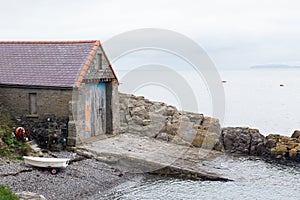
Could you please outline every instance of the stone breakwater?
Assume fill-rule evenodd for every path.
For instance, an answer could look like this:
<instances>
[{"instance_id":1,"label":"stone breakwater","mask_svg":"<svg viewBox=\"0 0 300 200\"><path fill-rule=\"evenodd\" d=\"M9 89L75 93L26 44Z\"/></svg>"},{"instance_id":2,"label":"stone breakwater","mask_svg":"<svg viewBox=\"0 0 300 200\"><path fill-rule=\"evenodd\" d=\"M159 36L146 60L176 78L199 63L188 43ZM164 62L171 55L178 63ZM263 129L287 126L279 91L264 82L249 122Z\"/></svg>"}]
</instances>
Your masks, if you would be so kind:
<instances>
[{"instance_id":1,"label":"stone breakwater","mask_svg":"<svg viewBox=\"0 0 300 200\"><path fill-rule=\"evenodd\" d=\"M266 137L259 132L259 130L247 127L229 127L221 128L218 119L206 116L201 114L183 111L179 111L174 107L161 102L151 101L141 96L136 96L129 94L124 94L120 93L120 109L121 131L123 132L146 136L171 143L196 147L200 147L205 149L221 151L230 154L244 156L257 156L262 157L268 160L273 160L285 164L298 164L300 161L300 131L295 131L291 137L283 136L276 134L271 134Z\"/></svg>"},{"instance_id":2,"label":"stone breakwater","mask_svg":"<svg viewBox=\"0 0 300 200\"><path fill-rule=\"evenodd\" d=\"M129 94L120 94L120 118L121 132L135 134L142 136L146 136L173 143L183 145L188 145L196 147L201 147L207 149L222 149L219 145L219 137L221 129L218 119L206 116L201 114L183 111L178 111L176 107L168 105L164 103L151 101L141 96L136 96Z\"/></svg>"}]
</instances>

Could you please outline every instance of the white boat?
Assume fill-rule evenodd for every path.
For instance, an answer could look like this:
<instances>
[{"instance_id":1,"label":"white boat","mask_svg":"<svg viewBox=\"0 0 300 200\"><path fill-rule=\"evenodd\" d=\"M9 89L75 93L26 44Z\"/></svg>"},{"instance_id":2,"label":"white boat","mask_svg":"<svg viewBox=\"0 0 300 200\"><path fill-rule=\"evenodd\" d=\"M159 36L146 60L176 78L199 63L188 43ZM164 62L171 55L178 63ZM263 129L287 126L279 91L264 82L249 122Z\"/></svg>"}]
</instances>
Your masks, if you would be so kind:
<instances>
[{"instance_id":1,"label":"white boat","mask_svg":"<svg viewBox=\"0 0 300 200\"><path fill-rule=\"evenodd\" d=\"M37 167L48 168L65 168L68 166L69 162L70 159L66 158L48 158L40 157L24 156L25 164Z\"/></svg>"}]
</instances>

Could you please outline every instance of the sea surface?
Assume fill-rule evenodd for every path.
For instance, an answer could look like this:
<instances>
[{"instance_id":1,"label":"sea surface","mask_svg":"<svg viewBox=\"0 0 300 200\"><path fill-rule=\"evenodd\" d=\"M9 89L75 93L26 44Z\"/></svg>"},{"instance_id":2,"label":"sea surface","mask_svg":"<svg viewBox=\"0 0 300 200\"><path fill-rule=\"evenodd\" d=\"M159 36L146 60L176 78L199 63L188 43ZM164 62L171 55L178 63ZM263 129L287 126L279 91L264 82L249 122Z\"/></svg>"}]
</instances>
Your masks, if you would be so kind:
<instances>
[{"instance_id":1,"label":"sea surface","mask_svg":"<svg viewBox=\"0 0 300 200\"><path fill-rule=\"evenodd\" d=\"M231 175L229 176L235 180L232 182L192 181L169 178L157 177L150 177L142 179L130 181L113 189L105 194L96 194L94 199L208 199L252 199L300 199L300 168L288 167L280 165L267 163L259 159L247 158L230 158L225 160L217 160L218 166L213 166L217 173ZM222 126L247 126L259 129L262 134L267 135L271 133L281 133L279 134L290 136L294 130L300 129L300 69L290 69L286 70L278 69L252 69L250 70L227 70L219 71L222 80L227 82L223 83L225 95L225 117ZM153 100L165 101L171 104L177 104L172 95L168 96L158 92L154 95L150 87L138 90L136 94L144 96ZM202 98L201 110L209 116L212 112L213 107L210 100L210 94L206 87L199 86L199 83L196 89L203 88L199 93ZM188 77L192 76L192 72L181 72ZM190 78L191 84L199 82Z\"/></svg>"},{"instance_id":2,"label":"sea surface","mask_svg":"<svg viewBox=\"0 0 300 200\"><path fill-rule=\"evenodd\" d=\"M220 74L223 80L227 80L227 84L223 84L226 98L226 105L225 120L223 126L248 126L258 128L263 135L267 135L271 133L277 133L288 136L291 136L294 130L300 129L300 69L250 69L252 70L247 70L231 71L233 70L220 71Z\"/></svg>"},{"instance_id":3,"label":"sea surface","mask_svg":"<svg viewBox=\"0 0 300 200\"><path fill-rule=\"evenodd\" d=\"M224 108L225 112L224 119L220 119L223 127L232 126L246 126L259 129L263 135L267 135L271 133L278 133L284 135L290 136L295 129L300 129L300 69L249 69L247 70L219 70L220 80L227 82L222 84L225 96ZM194 112L203 113L208 116L213 116L214 105L212 103L212 97L204 78L199 77L194 71L178 71L178 74L184 78L195 94L195 97L198 103L198 109L192 109L183 107L178 96L168 89L173 87L166 85L162 86L156 83L145 84L134 91L128 89L127 82L123 82L122 78L126 77L127 73L133 73L129 71L118 71L118 75L121 82L120 87L120 92L131 93L143 96L152 100L161 101L175 106L180 110L186 110Z\"/></svg>"},{"instance_id":4,"label":"sea surface","mask_svg":"<svg viewBox=\"0 0 300 200\"><path fill-rule=\"evenodd\" d=\"M242 199L247 200L259 199L274 200L288 199L291 200L299 200L300 196L299 191L300 169L296 169L292 167L288 167L280 165L267 163L260 160L252 160L249 158L234 158L226 160L220 160L219 165L220 163L219 173L226 171L234 181L230 182L206 181L198 181L182 180L173 178L155 177L146 178L139 180L133 180L117 187L104 194L99 194L95 195L94 199L118 199L122 200L143 199L158 199L163 200L168 199L173 200L193 199L232 200L230 199L238 200Z\"/></svg>"}]
</instances>

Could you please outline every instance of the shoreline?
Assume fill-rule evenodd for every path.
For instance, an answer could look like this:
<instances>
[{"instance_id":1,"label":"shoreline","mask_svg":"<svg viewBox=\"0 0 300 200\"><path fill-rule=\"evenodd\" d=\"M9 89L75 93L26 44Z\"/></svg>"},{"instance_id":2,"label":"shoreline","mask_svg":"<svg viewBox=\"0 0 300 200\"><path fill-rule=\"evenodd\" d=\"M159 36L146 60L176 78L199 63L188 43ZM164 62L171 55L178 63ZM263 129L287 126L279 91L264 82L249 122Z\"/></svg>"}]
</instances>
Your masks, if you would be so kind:
<instances>
[{"instance_id":1,"label":"shoreline","mask_svg":"<svg viewBox=\"0 0 300 200\"><path fill-rule=\"evenodd\" d=\"M163 177L147 173L139 174L129 173L119 170L117 167L98 160L99 159L85 157L69 151L64 151L60 152L52 152L43 156L50 157L54 156L61 157L66 157L76 161L74 161L65 169L61 171L56 175L52 175L47 169L36 168L25 166L24 161L19 161L15 160L9 161L0 158L0 184L7 186L13 193L28 192L32 192L44 196L47 200L54 199L58 200L62 199L66 200L70 199L92 199L100 196L107 199L117 191L119 186L126 187L131 184L139 184L148 177ZM290 167L299 168L300 164L297 162L287 160L280 158L263 157L252 155L230 153L228 152L220 152L225 159L226 156L231 157L251 159L251 158L258 159L271 164L280 165ZM215 160L210 163L217 163Z\"/></svg>"},{"instance_id":2,"label":"shoreline","mask_svg":"<svg viewBox=\"0 0 300 200\"><path fill-rule=\"evenodd\" d=\"M295 131L291 137L272 134L267 136L260 134L259 130L247 127L221 127L218 120L201 114L182 111L178 111L175 107L158 102L152 102L142 97L137 97L123 93L121 101L121 111L122 115L121 132L127 130L132 134L136 136L144 136L151 140L177 145L177 147L190 147L195 149L202 148L209 150L215 150L224 156L247 157L255 157L270 163L275 163L293 167L300 167L300 131ZM148 176L148 173L140 174L126 173L119 169L113 165L107 164L98 159L83 157L85 158L72 163L64 170L56 175L52 175L48 170L33 168L24 165L24 161L11 161L11 163L7 163L0 159L0 183L9 187L14 193L26 191L43 195L47 199L83 199L98 195L105 194L118 186L133 180L139 181ZM135 143L139 145L136 152L132 147L132 140L130 140L124 145L125 149L120 155L124 157L124 152L139 153L141 149L145 149L145 145L140 145L140 139ZM63 151L52 153L59 157L66 157L72 159L79 158L76 153ZM187 158L199 165L202 160ZM158 174L166 175L170 171L168 168L166 173L159 170ZM180 126L187 126L186 132L182 132ZM108 145L103 141L106 144L100 145L94 145L102 148ZM107 149L110 153L117 146ZM109 159L104 156L102 161ZM114 145L118 143L111 143ZM154 148L158 146L153 145Z\"/></svg>"},{"instance_id":3,"label":"shoreline","mask_svg":"<svg viewBox=\"0 0 300 200\"><path fill-rule=\"evenodd\" d=\"M57 175L53 175L46 169L36 168L25 166L24 161L10 161L0 160L0 184L4 185L10 188L12 192L17 193L26 191L27 192L32 192L43 196L47 199L66 200L81 199L85 199L98 194L105 193L121 184L126 184L127 181L138 180L145 178L144 174L134 174L124 173L102 162L100 162L94 159L84 158L84 159L71 164L65 169L60 171ZM57 157L65 157L74 158L74 152L57 152Z\"/></svg>"}]
</instances>

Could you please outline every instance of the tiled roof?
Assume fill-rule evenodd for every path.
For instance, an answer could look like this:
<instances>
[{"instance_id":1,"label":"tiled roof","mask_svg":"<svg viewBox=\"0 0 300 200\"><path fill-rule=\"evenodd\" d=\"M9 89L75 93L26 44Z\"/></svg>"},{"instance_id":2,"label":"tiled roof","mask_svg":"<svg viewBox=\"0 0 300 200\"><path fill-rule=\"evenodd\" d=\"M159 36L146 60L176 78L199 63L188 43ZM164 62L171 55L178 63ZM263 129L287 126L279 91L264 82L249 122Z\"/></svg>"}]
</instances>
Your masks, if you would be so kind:
<instances>
[{"instance_id":1,"label":"tiled roof","mask_svg":"<svg viewBox=\"0 0 300 200\"><path fill-rule=\"evenodd\" d=\"M8 41L0 41L0 84L17 85L44 86L61 87L68 87L79 86L85 74L91 60L94 55L97 48L100 44L100 42L96 40L91 41L41 41L21 41L23 42L15 41L12 42Z\"/></svg>"}]
</instances>

